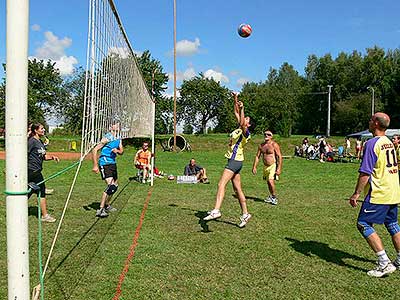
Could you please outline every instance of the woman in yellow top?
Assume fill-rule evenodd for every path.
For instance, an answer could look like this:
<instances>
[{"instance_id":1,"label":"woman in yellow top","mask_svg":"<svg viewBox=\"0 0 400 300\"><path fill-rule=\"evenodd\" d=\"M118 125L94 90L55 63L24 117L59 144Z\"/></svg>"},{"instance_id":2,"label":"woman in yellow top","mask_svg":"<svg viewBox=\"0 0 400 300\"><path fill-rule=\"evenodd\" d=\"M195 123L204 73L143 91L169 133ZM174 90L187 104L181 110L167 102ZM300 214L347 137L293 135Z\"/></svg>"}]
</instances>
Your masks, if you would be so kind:
<instances>
[{"instance_id":1,"label":"woman in yellow top","mask_svg":"<svg viewBox=\"0 0 400 300\"><path fill-rule=\"evenodd\" d=\"M241 171L244 159L243 148L250 138L250 133L248 128L250 127L250 118L244 116L244 107L242 102L238 101L238 97L236 93L233 93L234 99L234 112L240 127L232 132L230 135L230 139L229 148L225 156L228 160L228 161L222 174L218 184L218 188L215 205L214 209L208 213L208 215L203 219L206 221L216 219L221 217L220 207L221 207L224 197L227 183L231 181L234 189L239 200L242 212L239 225L240 228L244 227L252 216L248 213L245 196L242 190L240 172Z\"/></svg>"}]
</instances>

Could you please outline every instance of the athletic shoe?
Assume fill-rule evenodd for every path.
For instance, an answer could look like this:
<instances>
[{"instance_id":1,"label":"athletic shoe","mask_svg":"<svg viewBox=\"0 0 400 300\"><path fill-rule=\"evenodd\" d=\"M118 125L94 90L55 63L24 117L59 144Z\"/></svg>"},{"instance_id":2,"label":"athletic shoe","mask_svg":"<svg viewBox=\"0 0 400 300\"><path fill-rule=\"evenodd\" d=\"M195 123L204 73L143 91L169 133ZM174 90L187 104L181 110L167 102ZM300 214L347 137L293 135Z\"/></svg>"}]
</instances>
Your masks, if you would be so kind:
<instances>
[{"instance_id":1,"label":"athletic shoe","mask_svg":"<svg viewBox=\"0 0 400 300\"><path fill-rule=\"evenodd\" d=\"M209 212L208 211L208 216L204 217L203 220L206 221L207 221L219 218L221 217L221 212L218 210L213 210Z\"/></svg>"},{"instance_id":2,"label":"athletic shoe","mask_svg":"<svg viewBox=\"0 0 400 300\"><path fill-rule=\"evenodd\" d=\"M397 268L395 269L400 269L400 258L398 257L396 257L396 259L392 261L392 264Z\"/></svg>"},{"instance_id":3,"label":"athletic shoe","mask_svg":"<svg viewBox=\"0 0 400 300\"><path fill-rule=\"evenodd\" d=\"M209 182L208 178L204 178L203 180L203 184L210 184L210 180Z\"/></svg>"},{"instance_id":4,"label":"athletic shoe","mask_svg":"<svg viewBox=\"0 0 400 300\"><path fill-rule=\"evenodd\" d=\"M245 227L249 220L250 220L251 216L251 214L247 213L248 214L243 214L240 218L240 222L238 226L241 228Z\"/></svg>"},{"instance_id":5,"label":"athletic shoe","mask_svg":"<svg viewBox=\"0 0 400 300\"><path fill-rule=\"evenodd\" d=\"M45 190L45 194L48 195L50 195L54 193L54 189L50 189L46 188Z\"/></svg>"},{"instance_id":6,"label":"athletic shoe","mask_svg":"<svg viewBox=\"0 0 400 300\"><path fill-rule=\"evenodd\" d=\"M57 220L56 219L48 214L47 214L41 218L42 223L43 222L53 223Z\"/></svg>"},{"instance_id":7,"label":"athletic shoe","mask_svg":"<svg viewBox=\"0 0 400 300\"><path fill-rule=\"evenodd\" d=\"M278 203L278 199L275 197L271 197L271 202L269 202L273 205L277 205Z\"/></svg>"},{"instance_id":8,"label":"athletic shoe","mask_svg":"<svg viewBox=\"0 0 400 300\"><path fill-rule=\"evenodd\" d=\"M97 210L96 213L96 217L103 218L108 217L108 213L107 212L104 208L101 208Z\"/></svg>"},{"instance_id":9,"label":"athletic shoe","mask_svg":"<svg viewBox=\"0 0 400 300\"><path fill-rule=\"evenodd\" d=\"M118 210L116 208L111 206L112 205L109 205L105 207L105 211L108 213L111 212L115 212Z\"/></svg>"},{"instance_id":10,"label":"athletic shoe","mask_svg":"<svg viewBox=\"0 0 400 300\"><path fill-rule=\"evenodd\" d=\"M381 277L387 274L393 273L396 269L396 267L390 262L388 262L385 266L381 266L378 262L376 268L367 272L368 275L372 277Z\"/></svg>"},{"instance_id":11,"label":"athletic shoe","mask_svg":"<svg viewBox=\"0 0 400 300\"><path fill-rule=\"evenodd\" d=\"M263 201L266 203L271 203L272 201L272 196L270 195Z\"/></svg>"}]
</instances>

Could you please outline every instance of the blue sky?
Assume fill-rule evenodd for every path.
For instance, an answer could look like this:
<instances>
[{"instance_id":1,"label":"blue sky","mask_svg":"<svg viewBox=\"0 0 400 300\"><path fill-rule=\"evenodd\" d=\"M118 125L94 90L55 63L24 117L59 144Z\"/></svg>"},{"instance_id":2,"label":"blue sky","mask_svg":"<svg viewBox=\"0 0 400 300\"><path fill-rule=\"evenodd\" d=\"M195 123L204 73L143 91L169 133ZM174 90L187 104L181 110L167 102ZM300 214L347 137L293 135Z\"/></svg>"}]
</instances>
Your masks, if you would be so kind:
<instances>
[{"instance_id":1,"label":"blue sky","mask_svg":"<svg viewBox=\"0 0 400 300\"><path fill-rule=\"evenodd\" d=\"M292 64L296 70L303 74L308 55L313 54L320 56L330 53L335 57L341 51L349 53L355 50L365 53L365 48L377 45L386 49L400 48L400 0L337 0L333 1L313 0L282 0L278 1L258 0L177 0L177 62L178 88L182 79L188 79L201 72L218 80L230 89L239 91L244 81L259 82L265 80L270 68L279 68L284 61ZM63 74L67 74L77 67L86 65L87 30L88 24L88 0L30 0L30 38L29 55L44 58L51 58L57 62ZM165 72L173 74L173 0L148 0L142 1L114 0L129 38L134 49L139 52L149 49L152 56L161 62ZM5 63L6 0L0 0L0 63ZM237 26L242 23L249 23L253 29L253 34L247 39L241 38L237 33ZM172 79L169 85L168 94L172 94ZM1 69L0 78L4 76Z\"/></svg>"}]
</instances>

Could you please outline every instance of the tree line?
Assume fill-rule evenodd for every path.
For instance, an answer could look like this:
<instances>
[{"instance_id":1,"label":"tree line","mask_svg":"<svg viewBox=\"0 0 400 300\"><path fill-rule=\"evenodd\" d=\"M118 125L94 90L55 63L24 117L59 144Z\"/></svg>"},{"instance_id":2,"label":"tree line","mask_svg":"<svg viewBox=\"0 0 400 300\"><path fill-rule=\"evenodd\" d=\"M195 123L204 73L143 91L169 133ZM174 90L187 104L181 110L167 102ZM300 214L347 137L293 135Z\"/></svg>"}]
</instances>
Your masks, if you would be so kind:
<instances>
[{"instance_id":1,"label":"tree line","mask_svg":"<svg viewBox=\"0 0 400 300\"><path fill-rule=\"evenodd\" d=\"M351 53L340 52L335 59L330 53L320 57L313 54L308 56L304 74L300 74L288 62L284 62L279 69L270 68L264 81L244 83L239 97L244 101L247 115L252 118L252 132L261 132L267 128L283 136L294 134L324 134L327 128L328 108L328 85L332 85L331 100L331 135L344 135L365 129L373 109L387 112L392 118L391 128L400 128L400 49L385 50L376 46L366 49L365 55L355 50ZM33 59L28 62L28 111L29 119L45 123L49 116L62 120L65 129L70 133L79 134L81 129L84 94L85 72L82 68L77 69L73 75L63 78L52 62ZM185 133L206 133L210 128L214 132L229 132L236 126L232 110L232 97L228 88L200 73L189 80L184 80L179 90L180 95L177 99L177 119L183 126ZM137 60L148 90L153 92L156 103L156 133L164 134L173 132L173 98L165 95L168 77L159 61L152 57L149 51L145 51ZM5 116L5 79L3 78L0 89L0 127L4 128ZM372 109L372 96L375 102Z\"/></svg>"}]
</instances>

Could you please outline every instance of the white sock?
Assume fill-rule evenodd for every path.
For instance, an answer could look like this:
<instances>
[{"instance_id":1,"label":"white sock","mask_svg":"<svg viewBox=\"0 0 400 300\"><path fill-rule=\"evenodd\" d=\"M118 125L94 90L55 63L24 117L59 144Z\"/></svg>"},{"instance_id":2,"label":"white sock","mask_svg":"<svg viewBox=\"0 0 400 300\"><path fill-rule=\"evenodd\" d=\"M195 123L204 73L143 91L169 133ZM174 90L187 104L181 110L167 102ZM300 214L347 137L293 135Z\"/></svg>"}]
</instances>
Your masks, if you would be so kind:
<instances>
[{"instance_id":1,"label":"white sock","mask_svg":"<svg viewBox=\"0 0 400 300\"><path fill-rule=\"evenodd\" d=\"M376 252L376 254L378 257L378 261L381 266L384 266L390 261L387 255L385 250L380 251Z\"/></svg>"}]
</instances>

